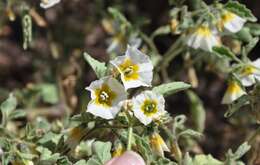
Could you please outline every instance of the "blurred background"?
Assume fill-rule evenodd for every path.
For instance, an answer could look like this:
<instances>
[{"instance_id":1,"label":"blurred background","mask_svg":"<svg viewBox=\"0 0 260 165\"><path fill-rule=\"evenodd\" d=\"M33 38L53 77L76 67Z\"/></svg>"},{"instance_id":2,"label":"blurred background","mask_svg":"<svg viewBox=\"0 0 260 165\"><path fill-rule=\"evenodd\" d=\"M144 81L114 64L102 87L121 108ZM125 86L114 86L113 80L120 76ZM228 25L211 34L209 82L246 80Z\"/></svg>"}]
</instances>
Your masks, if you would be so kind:
<instances>
[{"instance_id":1,"label":"blurred background","mask_svg":"<svg viewBox=\"0 0 260 165\"><path fill-rule=\"evenodd\" d=\"M28 50L23 50L23 31L19 6L14 6L11 11L14 15L4 8L5 2L1 2L0 11L0 101L2 101L8 96L9 92L14 92L19 100L19 106L25 109L29 112L26 120L30 121L38 115L43 115L47 116L49 120L54 120L63 116L68 110L70 114L76 114L85 110L89 95L84 88L92 81L97 78L90 67L85 61L82 53L86 51L95 58L105 62L109 59L107 52L107 48L109 45L109 35L102 25L102 20L108 17L108 13L107 8L111 6L119 8L133 25L140 27L142 31L148 35L160 26L169 24L169 11L172 7L167 0L134 0L130 1L118 0L112 0L108 1L100 0L62 0L61 3L47 10L39 8L39 1L32 0L27 2L34 9L29 11L33 22L33 40ZM254 126L250 124L250 118L244 118L242 113L234 119L227 119L223 116L227 108L220 104L226 85L224 77L209 69L205 65L204 69L197 70L199 84L195 91L204 103L206 114L205 135L200 142L191 148L194 153L211 153L214 157L222 159L228 148L234 149L247 138ZM167 98L167 109L172 115L181 114L190 115L190 103L185 93L179 93ZM179 80L188 82L186 70L179 70L184 64L182 58L178 58L171 62L168 72L172 80ZM155 39L155 43L161 54L166 51L177 38L170 34ZM258 18L260 18L260 1L246 1L242 1L254 14ZM251 53L252 59L258 58L260 51L259 44ZM260 158L260 151L256 151L256 157ZM22 126L24 122L16 121ZM193 122L189 122L191 127ZM259 146L259 142L255 144ZM260 159L256 162L260 163Z\"/></svg>"}]
</instances>

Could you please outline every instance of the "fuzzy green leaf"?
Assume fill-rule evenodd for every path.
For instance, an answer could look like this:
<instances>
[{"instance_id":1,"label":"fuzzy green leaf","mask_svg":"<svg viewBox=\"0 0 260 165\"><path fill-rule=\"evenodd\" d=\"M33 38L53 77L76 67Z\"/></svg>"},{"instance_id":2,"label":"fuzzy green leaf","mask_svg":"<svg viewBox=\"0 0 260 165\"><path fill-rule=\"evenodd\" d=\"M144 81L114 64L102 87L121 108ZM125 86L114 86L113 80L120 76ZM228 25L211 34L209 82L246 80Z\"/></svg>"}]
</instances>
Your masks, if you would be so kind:
<instances>
[{"instance_id":1,"label":"fuzzy green leaf","mask_svg":"<svg viewBox=\"0 0 260 165\"><path fill-rule=\"evenodd\" d=\"M220 57L226 57L232 59L234 59L235 55L229 48L224 46L219 46L221 47L213 47L213 53L214 53Z\"/></svg>"},{"instance_id":2,"label":"fuzzy green leaf","mask_svg":"<svg viewBox=\"0 0 260 165\"><path fill-rule=\"evenodd\" d=\"M225 8L230 11L233 12L238 15L241 16L241 17L253 22L256 22L257 20L257 18L252 14L251 10L250 10L244 5L236 1L228 1L230 2L226 3Z\"/></svg>"},{"instance_id":3,"label":"fuzzy green leaf","mask_svg":"<svg viewBox=\"0 0 260 165\"><path fill-rule=\"evenodd\" d=\"M185 165L193 165L192 159L189 154L188 152L187 152L184 157L182 161L182 164Z\"/></svg>"},{"instance_id":4,"label":"fuzzy green leaf","mask_svg":"<svg viewBox=\"0 0 260 165\"><path fill-rule=\"evenodd\" d=\"M13 94L10 94L7 100L6 100L2 103L0 108L2 113L3 114L4 114L8 117L11 113L11 112L15 110L17 105L17 101Z\"/></svg>"},{"instance_id":5,"label":"fuzzy green leaf","mask_svg":"<svg viewBox=\"0 0 260 165\"><path fill-rule=\"evenodd\" d=\"M39 91L42 98L45 103L54 104L55 104L59 101L58 90L56 85L48 83L43 83L45 84L41 84L36 87Z\"/></svg>"},{"instance_id":6,"label":"fuzzy green leaf","mask_svg":"<svg viewBox=\"0 0 260 165\"><path fill-rule=\"evenodd\" d=\"M9 115L9 119L14 119L21 118L26 116L26 112L23 110L16 110L10 113L12 114Z\"/></svg>"},{"instance_id":7,"label":"fuzzy green leaf","mask_svg":"<svg viewBox=\"0 0 260 165\"><path fill-rule=\"evenodd\" d=\"M104 164L107 161L111 159L111 153L110 153L112 145L111 142L105 142L97 141L93 143L93 146L95 154L96 154L99 161Z\"/></svg>"},{"instance_id":8,"label":"fuzzy green leaf","mask_svg":"<svg viewBox=\"0 0 260 165\"><path fill-rule=\"evenodd\" d=\"M191 117L194 123L195 127L196 130L201 133L204 131L205 126L206 114L205 109L202 102L198 96L193 92L192 91L188 91L187 94L189 98L191 103L190 107L191 111Z\"/></svg>"},{"instance_id":9,"label":"fuzzy green leaf","mask_svg":"<svg viewBox=\"0 0 260 165\"><path fill-rule=\"evenodd\" d=\"M153 38L159 35L165 35L170 33L171 31L171 27L168 25L160 27L153 32L152 37Z\"/></svg>"},{"instance_id":10,"label":"fuzzy green leaf","mask_svg":"<svg viewBox=\"0 0 260 165\"><path fill-rule=\"evenodd\" d=\"M241 144L234 154L234 157L233 158L237 160L238 159L242 157L242 156L250 150L251 146L247 144L249 143L247 142L243 142L245 143Z\"/></svg>"},{"instance_id":11,"label":"fuzzy green leaf","mask_svg":"<svg viewBox=\"0 0 260 165\"><path fill-rule=\"evenodd\" d=\"M248 22L247 27L249 27L250 31L251 34L255 36L260 36L260 24L256 23L249 23Z\"/></svg>"},{"instance_id":12,"label":"fuzzy green leaf","mask_svg":"<svg viewBox=\"0 0 260 165\"><path fill-rule=\"evenodd\" d=\"M223 165L225 164L220 161L214 158L210 155L196 155L193 161L193 165Z\"/></svg>"},{"instance_id":13,"label":"fuzzy green leaf","mask_svg":"<svg viewBox=\"0 0 260 165\"><path fill-rule=\"evenodd\" d=\"M93 58L87 53L85 51L84 56L85 59L95 72L98 78L104 77L105 76L107 71L107 68L105 64L106 63L100 62L97 60Z\"/></svg>"},{"instance_id":14,"label":"fuzzy green leaf","mask_svg":"<svg viewBox=\"0 0 260 165\"><path fill-rule=\"evenodd\" d=\"M81 160L77 161L74 165L86 165L87 164L86 160Z\"/></svg>"},{"instance_id":15,"label":"fuzzy green leaf","mask_svg":"<svg viewBox=\"0 0 260 165\"><path fill-rule=\"evenodd\" d=\"M191 87L192 86L183 82L173 82L171 83L164 84L154 87L152 90L153 92L166 96L176 93L183 90L187 89Z\"/></svg>"}]
</instances>

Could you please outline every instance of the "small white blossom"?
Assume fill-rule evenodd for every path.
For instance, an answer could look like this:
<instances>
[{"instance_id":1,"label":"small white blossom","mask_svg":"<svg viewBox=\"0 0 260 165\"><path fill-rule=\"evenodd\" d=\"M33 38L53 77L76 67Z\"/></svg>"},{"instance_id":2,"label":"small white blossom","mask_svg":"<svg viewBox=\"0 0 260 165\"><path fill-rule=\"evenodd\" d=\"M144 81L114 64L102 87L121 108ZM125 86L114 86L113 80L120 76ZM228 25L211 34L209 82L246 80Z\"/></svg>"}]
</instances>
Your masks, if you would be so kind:
<instances>
[{"instance_id":1,"label":"small white blossom","mask_svg":"<svg viewBox=\"0 0 260 165\"><path fill-rule=\"evenodd\" d=\"M165 142L159 134L155 132L155 133L152 134L149 139L150 139L150 144L153 151L159 155L159 156L164 157L164 151L169 152L170 152L170 150L167 146Z\"/></svg>"},{"instance_id":2,"label":"small white blossom","mask_svg":"<svg viewBox=\"0 0 260 165\"><path fill-rule=\"evenodd\" d=\"M241 97L241 96L246 95L246 93L236 81L231 81L228 85L228 87L226 91L222 100L222 104L230 104L234 101Z\"/></svg>"},{"instance_id":3,"label":"small white blossom","mask_svg":"<svg viewBox=\"0 0 260 165\"><path fill-rule=\"evenodd\" d=\"M145 125L146 125L150 124L153 120L157 120L166 113L165 109L165 101L162 95L157 94L151 91L144 91L132 99L133 105L133 111L136 118L140 120L139 121Z\"/></svg>"},{"instance_id":4,"label":"small white blossom","mask_svg":"<svg viewBox=\"0 0 260 165\"><path fill-rule=\"evenodd\" d=\"M200 48L206 51L210 51L211 52L213 47L216 46L220 45L220 41L217 35L217 31L215 29L211 29L206 25L202 25L198 27L188 36L187 45L191 47L196 49Z\"/></svg>"},{"instance_id":5,"label":"small white blossom","mask_svg":"<svg viewBox=\"0 0 260 165\"><path fill-rule=\"evenodd\" d=\"M243 86L247 87L252 85L256 83L256 79L260 81L260 59L258 59L254 61L249 63L250 64L247 64L243 67L242 68L239 73L239 77Z\"/></svg>"},{"instance_id":6,"label":"small white blossom","mask_svg":"<svg viewBox=\"0 0 260 165\"><path fill-rule=\"evenodd\" d=\"M246 20L231 12L227 11L225 11L221 16L219 23L220 29L221 30L225 29L227 31L232 33L236 33L242 29L246 21Z\"/></svg>"},{"instance_id":7,"label":"small white blossom","mask_svg":"<svg viewBox=\"0 0 260 165\"><path fill-rule=\"evenodd\" d=\"M89 103L87 107L87 112L89 112L96 116L98 116L105 119L113 119L120 110L120 108L119 103L127 98L127 94L123 86L115 79L111 77L105 77L103 78L95 81L91 83L89 87L85 88L91 92L91 99L92 99Z\"/></svg>"},{"instance_id":8,"label":"small white blossom","mask_svg":"<svg viewBox=\"0 0 260 165\"><path fill-rule=\"evenodd\" d=\"M120 73L122 81L126 89L133 88L141 86L151 86L151 84L153 77L153 66L151 61L149 57L134 47L128 46L126 52L124 56L120 56L111 61L112 64L117 68Z\"/></svg>"},{"instance_id":9,"label":"small white blossom","mask_svg":"<svg viewBox=\"0 0 260 165\"><path fill-rule=\"evenodd\" d=\"M50 8L59 3L60 3L61 0L41 0L40 7L44 8L45 9L46 9Z\"/></svg>"}]
</instances>

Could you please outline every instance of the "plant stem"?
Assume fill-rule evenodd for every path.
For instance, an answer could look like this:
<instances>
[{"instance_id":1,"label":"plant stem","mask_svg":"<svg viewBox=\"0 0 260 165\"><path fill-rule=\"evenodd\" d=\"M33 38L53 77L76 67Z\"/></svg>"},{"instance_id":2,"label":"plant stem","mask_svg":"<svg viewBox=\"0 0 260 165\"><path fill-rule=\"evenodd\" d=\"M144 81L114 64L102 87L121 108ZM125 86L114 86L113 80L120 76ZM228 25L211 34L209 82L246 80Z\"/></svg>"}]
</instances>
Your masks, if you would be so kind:
<instances>
[{"instance_id":1,"label":"plant stem","mask_svg":"<svg viewBox=\"0 0 260 165\"><path fill-rule=\"evenodd\" d=\"M128 137L127 150L130 151L131 149L132 141L133 131L133 127L130 125L128 129Z\"/></svg>"},{"instance_id":2,"label":"plant stem","mask_svg":"<svg viewBox=\"0 0 260 165\"><path fill-rule=\"evenodd\" d=\"M148 37L145 33L141 32L140 31L140 35L143 39L154 52L155 53L158 55L159 55L159 52L154 43L150 38L151 37Z\"/></svg>"}]
</instances>

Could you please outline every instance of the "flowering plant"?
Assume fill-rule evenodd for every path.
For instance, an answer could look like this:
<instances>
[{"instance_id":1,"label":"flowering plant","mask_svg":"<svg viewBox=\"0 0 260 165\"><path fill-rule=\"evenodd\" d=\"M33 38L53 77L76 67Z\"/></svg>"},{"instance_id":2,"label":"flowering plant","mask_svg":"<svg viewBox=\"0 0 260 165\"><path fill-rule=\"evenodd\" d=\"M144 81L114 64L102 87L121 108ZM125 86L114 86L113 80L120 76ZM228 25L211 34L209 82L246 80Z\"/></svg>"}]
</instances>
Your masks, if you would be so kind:
<instances>
[{"instance_id":1,"label":"flowering plant","mask_svg":"<svg viewBox=\"0 0 260 165\"><path fill-rule=\"evenodd\" d=\"M259 163L259 133L260 113L259 109L260 85L260 59L249 58L259 41L260 27L255 16L245 5L233 0L226 2L215 0L211 3L201 0L167 0L167 12L163 12L162 22L140 16L136 2L103 2L98 0L91 2L60 0L8 0L0 3L0 8L5 14L0 16L0 41L8 41L12 39L12 29L19 25L22 38L22 50L18 41L15 45L27 61L33 72L26 70L26 74L31 76L21 85L5 80L0 89L2 103L0 107L1 120L0 131L0 165L16 164L27 165L39 164L76 165L109 165L126 163L155 165L241 165L246 164L251 165ZM24 62L18 60L13 78L19 79L19 62ZM3 60L1 53L11 51L12 46L0 51L0 65ZM83 10L74 11L75 6ZM90 12L86 18L84 11ZM225 112L217 110L228 108ZM215 151L221 149L219 156ZM5 46L0 43L0 48Z\"/></svg>"}]
</instances>

